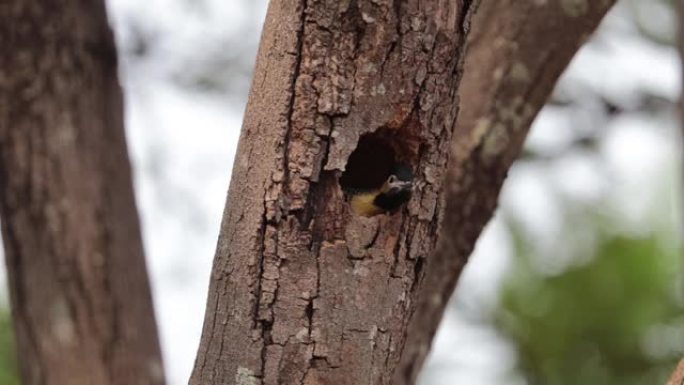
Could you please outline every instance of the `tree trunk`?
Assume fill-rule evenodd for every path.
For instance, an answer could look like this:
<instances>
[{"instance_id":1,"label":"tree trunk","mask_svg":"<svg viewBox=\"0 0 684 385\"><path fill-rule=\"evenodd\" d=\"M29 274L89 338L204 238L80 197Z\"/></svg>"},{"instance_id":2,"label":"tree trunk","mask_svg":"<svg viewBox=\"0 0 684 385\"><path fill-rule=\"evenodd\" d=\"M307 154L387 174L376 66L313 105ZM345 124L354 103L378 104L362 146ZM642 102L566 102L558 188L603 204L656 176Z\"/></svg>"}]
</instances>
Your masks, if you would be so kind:
<instances>
[{"instance_id":1,"label":"tree trunk","mask_svg":"<svg viewBox=\"0 0 684 385\"><path fill-rule=\"evenodd\" d=\"M438 199L458 105L456 93L462 69L462 50L470 1L367 0L339 1L272 0L267 15L214 264L203 333L191 384L389 384L403 349L405 333L425 259L436 240L436 229L442 205ZM395 214L364 218L351 214L338 183L348 159L360 140L365 143L359 166L347 170L346 179L371 182L382 173L389 156L410 164L416 173L416 189L408 207Z\"/></svg>"},{"instance_id":2,"label":"tree trunk","mask_svg":"<svg viewBox=\"0 0 684 385\"><path fill-rule=\"evenodd\" d=\"M472 30L469 36L464 75L459 89L461 108L455 130L444 194L446 202L445 214L437 247L430 258L421 300L408 331L408 339L399 373L394 385L413 384L423 362L446 305L479 235L496 208L498 193L512 163L518 155L531 124L553 89L557 80L579 48L592 33L615 1L538 1L490 0L483 1L472 21Z\"/></svg>"},{"instance_id":3,"label":"tree trunk","mask_svg":"<svg viewBox=\"0 0 684 385\"><path fill-rule=\"evenodd\" d=\"M160 384L164 382L158 341L135 204L123 127L122 96L116 73L116 54L102 1L67 1L7 0L0 5L0 211L9 278L12 312L23 384L57 385Z\"/></svg>"},{"instance_id":4,"label":"tree trunk","mask_svg":"<svg viewBox=\"0 0 684 385\"><path fill-rule=\"evenodd\" d=\"M451 290L480 230L492 214L500 185L533 117L544 102L558 75L612 2L597 4L586 2L534 2L518 6L511 1L485 2L478 23L482 23L483 47L497 40L490 36L498 25L503 48L479 53L475 62L491 69L502 66L499 77L476 76L470 85L492 90L471 97L464 93L464 104L477 109L483 119L476 125L454 124L458 108L457 91L462 71L464 42L477 1L411 0L360 0L336 1L273 0L268 11L214 263L202 338L190 384L306 384L412 384ZM406 208L395 214L364 218L352 214L339 187L347 181L370 182L386 170L387 157L413 167L416 189ZM431 257L444 207L443 190L448 192L444 236L436 253ZM452 154L449 183L443 188L450 149ZM407 329L413 312L412 334L407 342ZM550 21L563 22L565 27L550 28ZM456 143L451 150L452 133L456 133Z\"/></svg>"}]
</instances>

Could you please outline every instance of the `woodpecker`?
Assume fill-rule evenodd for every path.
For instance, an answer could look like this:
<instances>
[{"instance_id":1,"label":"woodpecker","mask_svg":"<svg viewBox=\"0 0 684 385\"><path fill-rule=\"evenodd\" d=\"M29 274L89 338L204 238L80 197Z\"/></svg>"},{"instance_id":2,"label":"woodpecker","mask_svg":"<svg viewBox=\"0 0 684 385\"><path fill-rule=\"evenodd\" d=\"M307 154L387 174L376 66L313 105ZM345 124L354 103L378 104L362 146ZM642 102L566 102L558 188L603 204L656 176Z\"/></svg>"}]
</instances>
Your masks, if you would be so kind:
<instances>
[{"instance_id":1,"label":"woodpecker","mask_svg":"<svg viewBox=\"0 0 684 385\"><path fill-rule=\"evenodd\" d=\"M369 217L388 212L393 212L408 201L411 196L413 185L413 175L410 168L404 164L397 164L382 185L376 188L366 189L358 189L350 188L345 191L348 197L353 211L360 216Z\"/></svg>"}]
</instances>

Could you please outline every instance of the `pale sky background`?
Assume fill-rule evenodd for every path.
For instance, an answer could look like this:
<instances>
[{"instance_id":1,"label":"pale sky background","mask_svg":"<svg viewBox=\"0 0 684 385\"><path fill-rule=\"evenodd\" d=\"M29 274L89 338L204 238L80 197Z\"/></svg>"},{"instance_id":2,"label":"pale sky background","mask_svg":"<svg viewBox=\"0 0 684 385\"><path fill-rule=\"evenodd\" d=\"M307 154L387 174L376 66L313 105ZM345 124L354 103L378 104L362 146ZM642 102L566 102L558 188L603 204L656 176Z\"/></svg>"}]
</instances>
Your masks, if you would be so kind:
<instances>
[{"instance_id":1,"label":"pale sky background","mask_svg":"<svg viewBox=\"0 0 684 385\"><path fill-rule=\"evenodd\" d=\"M254 57L267 1L107 0L121 55L121 76L125 90L127 132L134 169L136 191L169 385L187 384L201 332L210 269L245 104ZM556 240L563 237L562 204L558 197L568 196L587 202L606 200L605 210L620 216L624 227L639 232L654 212L665 217L651 220L671 220L679 211L673 201L678 188L678 143L676 115L654 116L628 113L608 122L592 121L593 100L587 100L571 112L553 107L546 108L534 125L527 147L551 156L569 143L577 131L602 130L600 159L579 152L547 164L521 164L512 169L501 196L501 209L514 216L534 234L541 250L548 250L549 257L537 262L540 269L553 274L572 264L567 253L551 252ZM510 239L504 224L495 217L478 243L477 249L466 269L439 332L420 385L468 385L524 384L523 380L511 381L509 375L515 364L515 350L486 321L496 307L500 280L511 259ZM628 104L640 90L670 100L676 100L680 85L678 58L674 50L643 39L628 15L627 6L643 6L646 2L623 3L609 14L593 41L580 52L562 79L558 92L582 98L593 91ZM670 34L675 20L652 3L640 12L659 22L654 27Z\"/></svg>"}]
</instances>

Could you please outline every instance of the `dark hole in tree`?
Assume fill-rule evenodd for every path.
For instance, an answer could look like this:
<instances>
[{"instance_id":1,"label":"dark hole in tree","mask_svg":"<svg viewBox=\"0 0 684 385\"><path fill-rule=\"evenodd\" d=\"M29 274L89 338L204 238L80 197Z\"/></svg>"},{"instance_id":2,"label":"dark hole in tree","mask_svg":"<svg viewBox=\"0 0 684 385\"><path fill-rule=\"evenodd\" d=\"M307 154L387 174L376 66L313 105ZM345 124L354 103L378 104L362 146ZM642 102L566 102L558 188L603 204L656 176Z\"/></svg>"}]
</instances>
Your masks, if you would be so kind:
<instances>
[{"instance_id":1,"label":"dark hole in tree","mask_svg":"<svg viewBox=\"0 0 684 385\"><path fill-rule=\"evenodd\" d=\"M382 185L392 172L395 166L399 161L397 144L392 142L391 137L380 129L378 132L363 135L359 140L357 147L352 153L349 158L345 170L339 180L340 185L343 191L364 190L376 188Z\"/></svg>"}]
</instances>

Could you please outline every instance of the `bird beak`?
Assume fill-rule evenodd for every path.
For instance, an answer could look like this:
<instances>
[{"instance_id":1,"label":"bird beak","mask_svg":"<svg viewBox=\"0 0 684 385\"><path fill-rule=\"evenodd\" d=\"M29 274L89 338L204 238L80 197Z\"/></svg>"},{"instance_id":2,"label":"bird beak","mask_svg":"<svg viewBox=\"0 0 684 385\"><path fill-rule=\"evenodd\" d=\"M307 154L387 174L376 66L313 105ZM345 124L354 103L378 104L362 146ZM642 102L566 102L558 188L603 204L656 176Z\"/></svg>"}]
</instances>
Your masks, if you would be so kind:
<instances>
[{"instance_id":1,"label":"bird beak","mask_svg":"<svg viewBox=\"0 0 684 385\"><path fill-rule=\"evenodd\" d=\"M401 182L398 187L402 190L412 190L413 188L413 183L409 181L405 181L407 182Z\"/></svg>"}]
</instances>

